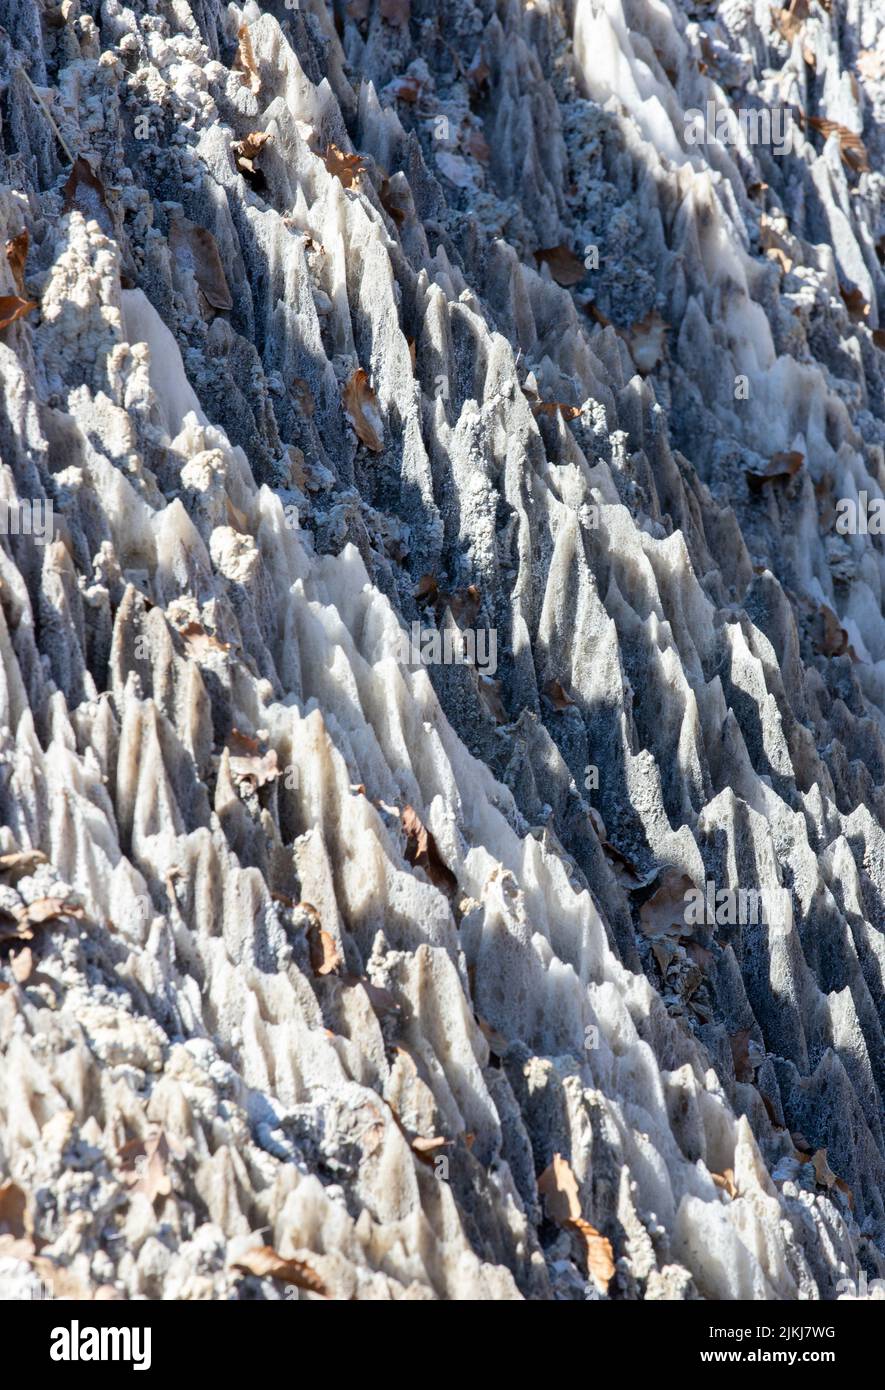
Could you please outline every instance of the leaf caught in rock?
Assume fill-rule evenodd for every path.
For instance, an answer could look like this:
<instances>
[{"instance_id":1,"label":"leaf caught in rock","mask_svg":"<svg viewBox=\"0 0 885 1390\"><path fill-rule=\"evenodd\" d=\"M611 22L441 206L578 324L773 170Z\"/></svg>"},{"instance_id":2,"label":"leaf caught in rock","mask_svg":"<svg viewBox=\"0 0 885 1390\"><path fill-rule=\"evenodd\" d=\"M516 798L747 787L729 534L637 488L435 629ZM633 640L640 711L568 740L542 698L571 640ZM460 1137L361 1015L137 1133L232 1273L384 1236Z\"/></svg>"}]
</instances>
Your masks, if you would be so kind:
<instances>
[{"instance_id":1,"label":"leaf caught in rock","mask_svg":"<svg viewBox=\"0 0 885 1390\"><path fill-rule=\"evenodd\" d=\"M750 1051L751 1029L742 1029L730 1036L730 1042L736 1081L753 1083L755 1070L750 1058Z\"/></svg>"},{"instance_id":2,"label":"leaf caught in rock","mask_svg":"<svg viewBox=\"0 0 885 1390\"><path fill-rule=\"evenodd\" d=\"M560 682L554 679L549 679L543 687L543 694L556 710L561 711L574 706L575 702L566 692Z\"/></svg>"},{"instance_id":3,"label":"leaf caught in rock","mask_svg":"<svg viewBox=\"0 0 885 1390\"><path fill-rule=\"evenodd\" d=\"M297 1259L283 1257L273 1247L265 1245L247 1251L233 1263L233 1268L258 1277L271 1277L283 1282L325 1297L329 1296L327 1287L322 1279L310 1265Z\"/></svg>"},{"instance_id":4,"label":"leaf caught in rock","mask_svg":"<svg viewBox=\"0 0 885 1390\"><path fill-rule=\"evenodd\" d=\"M816 616L814 626L814 642L816 650L821 654L828 657L836 657L846 654L853 655L853 649L850 645L847 631L842 626L837 616L829 606L822 604Z\"/></svg>"},{"instance_id":5,"label":"leaf caught in rock","mask_svg":"<svg viewBox=\"0 0 885 1390\"><path fill-rule=\"evenodd\" d=\"M669 326L659 313L653 309L623 334L627 342L635 364L640 374L644 376L649 374L663 359L667 333Z\"/></svg>"},{"instance_id":6,"label":"leaf caught in rock","mask_svg":"<svg viewBox=\"0 0 885 1390\"><path fill-rule=\"evenodd\" d=\"M411 0L379 0L379 13L382 18L395 25L406 26L409 22L411 11Z\"/></svg>"},{"instance_id":7,"label":"leaf caught in rock","mask_svg":"<svg viewBox=\"0 0 885 1390\"><path fill-rule=\"evenodd\" d=\"M854 1208L854 1200L852 1191L846 1182L835 1174L828 1163L828 1153L826 1148L820 1148L813 1153L810 1160L814 1170L816 1183L828 1189L836 1188L846 1195L850 1208Z\"/></svg>"},{"instance_id":8,"label":"leaf caught in rock","mask_svg":"<svg viewBox=\"0 0 885 1390\"><path fill-rule=\"evenodd\" d=\"M256 131L248 134L243 140L235 142L232 147L237 169L246 177L253 181L262 174L257 166L257 159L263 147L274 139L271 133Z\"/></svg>"},{"instance_id":9,"label":"leaf caught in rock","mask_svg":"<svg viewBox=\"0 0 885 1390\"><path fill-rule=\"evenodd\" d=\"M503 686L501 681L487 675L479 674L477 684L478 692L483 705L498 725L509 723L509 716L503 702L502 695Z\"/></svg>"},{"instance_id":10,"label":"leaf caught in rock","mask_svg":"<svg viewBox=\"0 0 885 1390\"><path fill-rule=\"evenodd\" d=\"M335 972L343 961L343 957L333 936L323 929L318 911L311 903L303 901L297 904L293 910L304 914L308 920L306 932L312 969L317 976L325 976Z\"/></svg>"},{"instance_id":11,"label":"leaf caught in rock","mask_svg":"<svg viewBox=\"0 0 885 1390\"><path fill-rule=\"evenodd\" d=\"M193 621L178 629L179 634L185 639L194 657L198 661L207 657L214 652L228 653L231 649L231 644L220 641L215 635L208 632L201 624Z\"/></svg>"},{"instance_id":12,"label":"leaf caught in rock","mask_svg":"<svg viewBox=\"0 0 885 1390\"><path fill-rule=\"evenodd\" d=\"M714 1173L710 1174L712 1180L717 1187L724 1192L731 1198L735 1198L739 1195L735 1183L733 1170L729 1169L725 1169L722 1174Z\"/></svg>"},{"instance_id":13,"label":"leaf caught in rock","mask_svg":"<svg viewBox=\"0 0 885 1390\"><path fill-rule=\"evenodd\" d=\"M800 471L804 463L804 455L798 451L777 452L771 456L768 463L761 468L745 468L745 477L751 491L758 492L766 485L774 481L787 481Z\"/></svg>"},{"instance_id":14,"label":"leaf caught in rock","mask_svg":"<svg viewBox=\"0 0 885 1390\"><path fill-rule=\"evenodd\" d=\"M537 1179L538 1193L544 1196L547 1215L555 1224L575 1232L581 1241L588 1272L602 1292L607 1292L615 1267L611 1242L582 1217L578 1181L570 1165L560 1154L555 1153L551 1163Z\"/></svg>"},{"instance_id":15,"label":"leaf caught in rock","mask_svg":"<svg viewBox=\"0 0 885 1390\"><path fill-rule=\"evenodd\" d=\"M26 227L15 237L7 241L5 247L7 259L17 288L20 295L24 297L24 272L29 244L29 233Z\"/></svg>"},{"instance_id":16,"label":"leaf caught in rock","mask_svg":"<svg viewBox=\"0 0 885 1390\"><path fill-rule=\"evenodd\" d=\"M233 778L238 781L251 781L259 788L271 783L281 775L282 770L277 763L276 750L270 749L261 756L230 756L229 761L230 771Z\"/></svg>"},{"instance_id":17,"label":"leaf caught in rock","mask_svg":"<svg viewBox=\"0 0 885 1390\"><path fill-rule=\"evenodd\" d=\"M568 246L560 245L554 247L538 249L534 253L535 260L540 264L546 264L554 281L561 286L570 287L579 283L585 278L587 271L583 261Z\"/></svg>"},{"instance_id":18,"label":"leaf caught in rock","mask_svg":"<svg viewBox=\"0 0 885 1390\"><path fill-rule=\"evenodd\" d=\"M406 218L406 211L395 201L390 180L385 177L381 183L378 195L383 208L391 218L398 226L403 224Z\"/></svg>"},{"instance_id":19,"label":"leaf caught in rock","mask_svg":"<svg viewBox=\"0 0 885 1390\"><path fill-rule=\"evenodd\" d=\"M351 376L344 388L343 397L345 411L360 441L373 452L380 453L384 447L382 441L383 425L377 407L376 395L369 384L368 374L359 367Z\"/></svg>"},{"instance_id":20,"label":"leaf caught in rock","mask_svg":"<svg viewBox=\"0 0 885 1390\"><path fill-rule=\"evenodd\" d=\"M0 876L11 877L13 882L23 876L31 874L41 864L47 862L47 857L43 852L37 849L30 849L0 855Z\"/></svg>"},{"instance_id":21,"label":"leaf caught in rock","mask_svg":"<svg viewBox=\"0 0 885 1390\"><path fill-rule=\"evenodd\" d=\"M640 928L643 934L650 939L662 936L690 936L694 928L685 921L687 894L695 889L694 881L679 870L673 868L664 870L659 884L654 893L640 907Z\"/></svg>"},{"instance_id":22,"label":"leaf caught in rock","mask_svg":"<svg viewBox=\"0 0 885 1390\"><path fill-rule=\"evenodd\" d=\"M870 315L870 306L859 287L847 287L840 284L840 292L853 321L862 322Z\"/></svg>"},{"instance_id":23,"label":"leaf caught in rock","mask_svg":"<svg viewBox=\"0 0 885 1390\"><path fill-rule=\"evenodd\" d=\"M216 239L208 229L194 224L183 218L177 218L170 224L169 241L170 247L182 268L191 272L201 292L210 306L218 311L227 311L233 307L233 301L226 278Z\"/></svg>"},{"instance_id":24,"label":"leaf caught in rock","mask_svg":"<svg viewBox=\"0 0 885 1390\"><path fill-rule=\"evenodd\" d=\"M250 87L253 94L257 95L261 88L261 81L255 58L248 25L242 23L238 30L238 47L235 62L235 67L240 70L242 82Z\"/></svg>"},{"instance_id":25,"label":"leaf caught in rock","mask_svg":"<svg viewBox=\"0 0 885 1390\"><path fill-rule=\"evenodd\" d=\"M397 100L412 104L416 104L421 94L423 84L419 76L409 74L395 77L384 90Z\"/></svg>"},{"instance_id":26,"label":"leaf caught in rock","mask_svg":"<svg viewBox=\"0 0 885 1390\"><path fill-rule=\"evenodd\" d=\"M27 1203L25 1194L19 1186L10 1180L0 1184L0 1234L10 1235L16 1240L24 1238L27 1234L25 1217Z\"/></svg>"},{"instance_id":27,"label":"leaf caught in rock","mask_svg":"<svg viewBox=\"0 0 885 1390\"><path fill-rule=\"evenodd\" d=\"M315 409L315 402L313 394L308 383L305 379L297 377L292 379L292 390L301 411L308 420L313 416Z\"/></svg>"},{"instance_id":28,"label":"leaf caught in rock","mask_svg":"<svg viewBox=\"0 0 885 1390\"><path fill-rule=\"evenodd\" d=\"M401 825L406 837L405 859L414 866L421 868L432 883L450 897L457 890L457 879L442 859L432 832L425 826L413 808L407 804L401 812Z\"/></svg>"},{"instance_id":29,"label":"leaf caught in rock","mask_svg":"<svg viewBox=\"0 0 885 1390\"><path fill-rule=\"evenodd\" d=\"M365 162L359 155L346 153L334 144L330 144L321 157L329 173L338 179L345 188L351 188L355 182L365 171Z\"/></svg>"},{"instance_id":30,"label":"leaf caught in rock","mask_svg":"<svg viewBox=\"0 0 885 1390\"><path fill-rule=\"evenodd\" d=\"M0 330L4 329L17 320L23 317L37 307L36 301L29 300L16 295L0 296Z\"/></svg>"},{"instance_id":31,"label":"leaf caught in rock","mask_svg":"<svg viewBox=\"0 0 885 1390\"><path fill-rule=\"evenodd\" d=\"M118 1156L121 1160L123 1181L134 1192L144 1194L152 1204L158 1198L170 1195L172 1188L171 1180L166 1171L166 1165L172 1153L172 1147L161 1129L142 1139L131 1140L118 1151Z\"/></svg>"},{"instance_id":32,"label":"leaf caught in rock","mask_svg":"<svg viewBox=\"0 0 885 1390\"><path fill-rule=\"evenodd\" d=\"M806 122L814 129L822 134L825 140L834 134L838 137L843 162L856 172L870 172L868 152L861 138L842 124L820 117L809 117Z\"/></svg>"},{"instance_id":33,"label":"leaf caught in rock","mask_svg":"<svg viewBox=\"0 0 885 1390\"><path fill-rule=\"evenodd\" d=\"M565 420L570 420L581 416L581 407L569 405L561 402L537 402L532 407L533 412L536 416L541 415L552 415L561 414Z\"/></svg>"},{"instance_id":34,"label":"leaf caught in rock","mask_svg":"<svg viewBox=\"0 0 885 1390\"><path fill-rule=\"evenodd\" d=\"M79 211L86 219L96 221L103 232L110 238L114 238L114 224L107 202L105 187L102 181L85 158L81 156L75 160L68 178L63 189L63 212L68 213L73 210Z\"/></svg>"}]
</instances>

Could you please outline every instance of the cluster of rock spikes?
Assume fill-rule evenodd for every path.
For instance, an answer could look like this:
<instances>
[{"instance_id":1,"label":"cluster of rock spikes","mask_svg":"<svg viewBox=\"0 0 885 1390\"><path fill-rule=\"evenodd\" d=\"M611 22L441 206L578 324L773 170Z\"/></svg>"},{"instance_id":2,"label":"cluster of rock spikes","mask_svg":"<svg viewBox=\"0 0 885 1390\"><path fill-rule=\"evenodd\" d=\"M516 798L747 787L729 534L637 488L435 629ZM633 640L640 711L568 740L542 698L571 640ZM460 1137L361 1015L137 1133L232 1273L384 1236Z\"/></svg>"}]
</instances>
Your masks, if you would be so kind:
<instances>
[{"instance_id":1,"label":"cluster of rock spikes","mask_svg":"<svg viewBox=\"0 0 885 1390\"><path fill-rule=\"evenodd\" d=\"M696 0L218 0L0 0L0 843L0 1295L131 1299L832 1300L885 1275L885 647L883 542L864 520L885 489L885 180L885 21L879 0Z\"/></svg>"}]
</instances>

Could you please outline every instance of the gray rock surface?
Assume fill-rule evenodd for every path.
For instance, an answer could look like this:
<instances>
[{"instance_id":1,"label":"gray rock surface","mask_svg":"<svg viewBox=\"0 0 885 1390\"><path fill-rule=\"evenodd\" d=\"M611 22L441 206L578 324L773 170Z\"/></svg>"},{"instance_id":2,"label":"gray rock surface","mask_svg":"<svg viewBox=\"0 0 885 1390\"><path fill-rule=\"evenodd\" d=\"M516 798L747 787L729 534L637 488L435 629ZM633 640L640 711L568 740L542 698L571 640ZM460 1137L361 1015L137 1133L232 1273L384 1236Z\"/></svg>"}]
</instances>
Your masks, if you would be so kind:
<instances>
[{"instance_id":1,"label":"gray rock surface","mask_svg":"<svg viewBox=\"0 0 885 1390\"><path fill-rule=\"evenodd\" d=\"M300 0L300 4L0 0L0 242L29 235L22 277L0 256L1 292L35 304L0 332L0 489L10 517L51 503L51 534L10 524L0 542L0 854L41 853L0 863L0 1294L26 1298L36 1279L101 1298L316 1298L309 1290L243 1270L262 1245L308 1264L333 1299L834 1299L840 1281L885 1276L885 1009L885 553L880 536L837 532L836 503L885 490L885 373L878 304L885 306L885 18L875 0L811 0L792 24L763 0L692 6L685 0ZM789 919L653 926L674 882L789 901ZM571 1165L583 1220L610 1242L615 1272L595 1278L578 1228L556 1223L544 1179L556 1154ZM410 660L402 639L415 623L438 639L495 633L497 669ZM747 139L739 113L789 112L784 150ZM691 144L685 111L731 112L721 138Z\"/></svg>"}]
</instances>

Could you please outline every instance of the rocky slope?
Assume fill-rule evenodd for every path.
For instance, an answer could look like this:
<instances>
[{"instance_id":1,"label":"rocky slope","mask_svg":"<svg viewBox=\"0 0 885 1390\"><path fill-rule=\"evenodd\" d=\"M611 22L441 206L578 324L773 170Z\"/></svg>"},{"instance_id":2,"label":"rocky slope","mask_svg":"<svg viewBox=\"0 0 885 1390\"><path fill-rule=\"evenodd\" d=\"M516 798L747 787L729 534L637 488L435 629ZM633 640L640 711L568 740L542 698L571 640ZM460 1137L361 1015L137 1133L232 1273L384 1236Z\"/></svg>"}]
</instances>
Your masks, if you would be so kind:
<instances>
[{"instance_id":1,"label":"rocky slope","mask_svg":"<svg viewBox=\"0 0 885 1390\"><path fill-rule=\"evenodd\" d=\"M873 0L688 4L680 0L324 0L224 6L214 0L0 0L1 99L0 487L7 518L0 563L0 1294L26 1298L39 1283L96 1297L426 1299L833 1299L842 1281L884 1276L885 554L879 537L836 530L837 504L885 489L884 255L885 21ZM767 910L679 926L682 894L759 891ZM402 642L415 626L460 654L479 633L496 660L422 661ZM790 113L783 149L754 141L745 113ZM702 141L684 113L721 115Z\"/></svg>"}]
</instances>

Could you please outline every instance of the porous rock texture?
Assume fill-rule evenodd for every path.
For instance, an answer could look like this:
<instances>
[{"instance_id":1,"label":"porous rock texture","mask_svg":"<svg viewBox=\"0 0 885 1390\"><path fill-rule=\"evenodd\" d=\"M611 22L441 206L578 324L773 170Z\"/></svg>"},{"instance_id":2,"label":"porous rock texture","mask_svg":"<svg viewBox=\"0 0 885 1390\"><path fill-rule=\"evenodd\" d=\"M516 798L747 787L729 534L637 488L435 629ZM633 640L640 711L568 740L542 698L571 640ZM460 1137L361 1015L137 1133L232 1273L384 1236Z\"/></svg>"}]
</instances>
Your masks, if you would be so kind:
<instances>
[{"instance_id":1,"label":"porous rock texture","mask_svg":"<svg viewBox=\"0 0 885 1390\"><path fill-rule=\"evenodd\" d=\"M885 20L879 0L808 0L799 31L758 0L350 0L224 5L217 0L0 0L1 242L30 233L22 285L1 256L2 292L37 304L0 333L0 484L4 499L51 499L53 536L5 535L0 550L0 852L41 851L0 874L0 1179L26 1195L25 1235L0 1252L2 1290L20 1298L54 1271L87 1296L190 1299L313 1298L317 1293L243 1271L254 1245L305 1261L335 1299L833 1299L839 1279L885 1275L883 972L885 968L885 560L880 539L835 533L833 501L885 488L885 356L874 339L883 303ZM699 886L789 891L794 928L710 923L689 939L643 932L642 902L675 872ZM404 662L400 634L413 623L495 629L499 671ZM682 113L710 102L720 110L789 108L796 116L784 155L735 135L690 145ZM572 1166L583 1219L612 1243L614 1275L588 1274L580 1231L552 1220L537 1180L558 1153ZM47 896L66 910L33 927L27 962L12 924ZM585 274L535 251L598 247ZM234 145L257 131L272 136L245 170ZM357 371L366 372L366 420L344 399ZM410 806L434 837L423 853L402 819ZM759 481L778 453L803 462Z\"/></svg>"}]
</instances>

